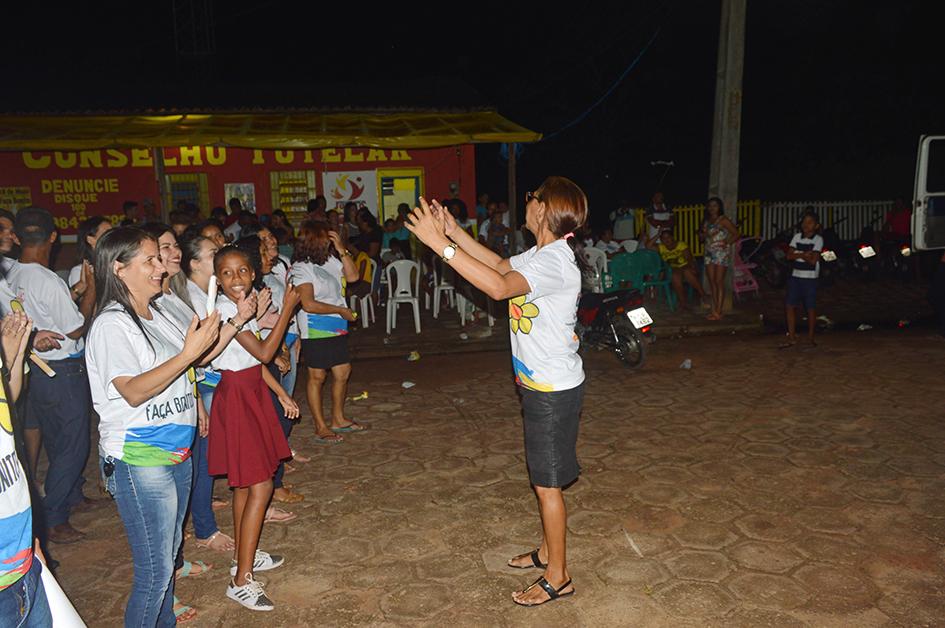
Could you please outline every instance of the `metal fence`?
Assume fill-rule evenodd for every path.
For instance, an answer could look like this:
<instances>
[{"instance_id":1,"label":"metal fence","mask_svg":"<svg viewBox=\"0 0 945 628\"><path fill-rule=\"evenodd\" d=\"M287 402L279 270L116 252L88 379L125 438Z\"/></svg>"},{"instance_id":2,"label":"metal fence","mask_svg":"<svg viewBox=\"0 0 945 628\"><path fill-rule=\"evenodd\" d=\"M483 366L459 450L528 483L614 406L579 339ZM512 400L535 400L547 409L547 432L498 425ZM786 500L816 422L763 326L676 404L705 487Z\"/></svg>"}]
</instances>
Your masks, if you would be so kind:
<instances>
[{"instance_id":1,"label":"metal fence","mask_svg":"<svg viewBox=\"0 0 945 628\"><path fill-rule=\"evenodd\" d=\"M892 209L894 201L835 201L775 202L755 200L738 201L736 221L743 237L758 237L769 239L782 229L795 229L806 207L813 207L817 212L824 227L834 227L841 239L850 240L858 238L864 227L871 226L876 229L881 228L886 213ZM694 204L673 207L675 219L674 235L677 240L686 242L694 256L702 256L704 251L703 243L698 239L698 232L704 218L705 204ZM645 210L639 207L635 212L635 228L638 237L642 238L646 224L644 217Z\"/></svg>"},{"instance_id":2,"label":"metal fence","mask_svg":"<svg viewBox=\"0 0 945 628\"><path fill-rule=\"evenodd\" d=\"M809 202L766 202L761 205L763 218L762 235L765 239L772 237L780 230L795 226L806 208L812 206L817 212L824 227L834 227L840 239L851 240L858 238L864 227L871 226L876 229L881 229L886 213L893 208L893 201L813 201Z\"/></svg>"}]
</instances>

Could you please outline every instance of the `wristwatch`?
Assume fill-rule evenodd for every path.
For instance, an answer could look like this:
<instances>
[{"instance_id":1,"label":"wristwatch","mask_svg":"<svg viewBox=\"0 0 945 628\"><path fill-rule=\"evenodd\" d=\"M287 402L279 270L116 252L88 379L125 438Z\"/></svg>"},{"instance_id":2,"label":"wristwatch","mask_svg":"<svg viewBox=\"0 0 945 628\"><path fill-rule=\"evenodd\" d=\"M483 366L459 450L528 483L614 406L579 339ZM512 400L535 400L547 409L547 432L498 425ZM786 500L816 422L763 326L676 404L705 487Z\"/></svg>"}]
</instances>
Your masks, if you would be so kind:
<instances>
[{"instance_id":1,"label":"wristwatch","mask_svg":"<svg viewBox=\"0 0 945 628\"><path fill-rule=\"evenodd\" d=\"M238 324L235 319L236 318L231 317L227 319L226 323L231 325L235 328L237 332L240 332L245 324L245 322L241 324Z\"/></svg>"},{"instance_id":2,"label":"wristwatch","mask_svg":"<svg viewBox=\"0 0 945 628\"><path fill-rule=\"evenodd\" d=\"M457 247L455 243L450 243L444 248L441 256L444 261L448 262L453 259L457 251Z\"/></svg>"}]
</instances>

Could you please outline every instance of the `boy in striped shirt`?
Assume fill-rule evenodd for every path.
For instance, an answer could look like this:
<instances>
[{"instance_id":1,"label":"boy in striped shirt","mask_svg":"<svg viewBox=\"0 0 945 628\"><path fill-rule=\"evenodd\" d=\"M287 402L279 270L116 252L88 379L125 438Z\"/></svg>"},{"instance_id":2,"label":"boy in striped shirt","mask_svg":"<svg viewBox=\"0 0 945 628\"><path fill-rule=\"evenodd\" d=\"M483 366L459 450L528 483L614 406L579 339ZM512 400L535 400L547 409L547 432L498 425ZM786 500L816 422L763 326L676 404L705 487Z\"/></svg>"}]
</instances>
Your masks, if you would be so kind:
<instances>
[{"instance_id":1,"label":"boy in striped shirt","mask_svg":"<svg viewBox=\"0 0 945 628\"><path fill-rule=\"evenodd\" d=\"M810 209L805 212L801 222L801 231L793 236L787 258L792 264L792 273L788 280L786 302L787 340L780 348L787 348L796 345L796 320L798 308L802 306L807 310L808 323L808 337L811 348L817 345L814 340L816 321L815 307L820 255L823 248L823 238L816 233L820 229L819 219L815 211Z\"/></svg>"}]
</instances>

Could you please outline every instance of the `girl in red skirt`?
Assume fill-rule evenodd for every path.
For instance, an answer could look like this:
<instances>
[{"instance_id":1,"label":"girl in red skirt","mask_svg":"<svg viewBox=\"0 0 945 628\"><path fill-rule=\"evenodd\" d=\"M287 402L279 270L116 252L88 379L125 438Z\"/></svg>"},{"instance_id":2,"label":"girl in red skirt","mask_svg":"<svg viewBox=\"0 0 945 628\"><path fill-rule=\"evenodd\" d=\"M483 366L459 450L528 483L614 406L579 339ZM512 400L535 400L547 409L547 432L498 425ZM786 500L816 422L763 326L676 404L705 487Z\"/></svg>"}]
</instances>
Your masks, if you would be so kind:
<instances>
[{"instance_id":1,"label":"girl in red skirt","mask_svg":"<svg viewBox=\"0 0 945 628\"><path fill-rule=\"evenodd\" d=\"M232 578L226 595L253 610L269 611L275 608L252 573L281 566L285 558L257 550L265 513L273 491L273 475L280 461L292 457L268 390L275 393L289 418L298 417L299 407L263 365L272 360L299 301L298 292L291 284L287 286L279 318L271 334L264 340L259 339L255 320L240 320L235 303L251 291L255 274L248 255L235 247L227 246L217 253L214 260L215 271L223 296L216 302L221 319L238 330L236 337L212 363L213 368L222 375L212 402L208 448L208 470L211 475L227 475L229 484L233 489L233 509L236 550L230 571Z\"/></svg>"}]
</instances>

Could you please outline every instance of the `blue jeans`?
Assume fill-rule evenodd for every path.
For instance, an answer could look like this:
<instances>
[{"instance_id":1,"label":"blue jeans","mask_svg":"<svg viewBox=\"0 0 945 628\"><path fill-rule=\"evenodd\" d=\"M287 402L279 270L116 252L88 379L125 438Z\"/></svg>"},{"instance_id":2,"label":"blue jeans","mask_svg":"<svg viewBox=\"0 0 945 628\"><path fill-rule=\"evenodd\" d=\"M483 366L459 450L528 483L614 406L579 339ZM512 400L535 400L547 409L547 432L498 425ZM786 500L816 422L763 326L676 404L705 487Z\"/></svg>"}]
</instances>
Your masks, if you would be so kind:
<instances>
[{"instance_id":1,"label":"blue jeans","mask_svg":"<svg viewBox=\"0 0 945 628\"><path fill-rule=\"evenodd\" d=\"M18 628L48 628L52 626L52 617L41 578L41 573L44 567L38 557L34 556L30 570L18 581L0 592L0 621L3 625Z\"/></svg>"},{"instance_id":2,"label":"blue jeans","mask_svg":"<svg viewBox=\"0 0 945 628\"><path fill-rule=\"evenodd\" d=\"M298 344L300 341L297 337L291 346L289 346L290 364L290 371L281 377L280 383L290 397L293 396L297 377L298 367Z\"/></svg>"},{"instance_id":3,"label":"blue jeans","mask_svg":"<svg viewBox=\"0 0 945 628\"><path fill-rule=\"evenodd\" d=\"M197 435L193 456L193 487L191 497L190 509L196 538L201 539L207 539L219 531L212 505L214 477L208 474L207 453L208 438ZM201 392L201 399L208 413L212 404L213 392Z\"/></svg>"},{"instance_id":4,"label":"blue jeans","mask_svg":"<svg viewBox=\"0 0 945 628\"><path fill-rule=\"evenodd\" d=\"M50 378L37 368L32 369L29 385L27 389L28 411L38 422L41 429L49 463L44 486L45 496L43 503L46 527L53 527L68 522L71 509L82 501L83 471L88 458L90 446L90 393L84 358L49 361L49 365L56 371L56 377Z\"/></svg>"},{"instance_id":5,"label":"blue jeans","mask_svg":"<svg viewBox=\"0 0 945 628\"><path fill-rule=\"evenodd\" d=\"M110 457L100 459L100 469L107 461L115 465L111 477L105 477L105 487L114 498L124 525L132 554L134 572L132 590L126 608L124 626L129 627L175 626L176 622L173 610L174 580L174 562L182 541L182 527L192 482L192 462L190 458L180 464L164 466L134 466Z\"/></svg>"}]
</instances>

